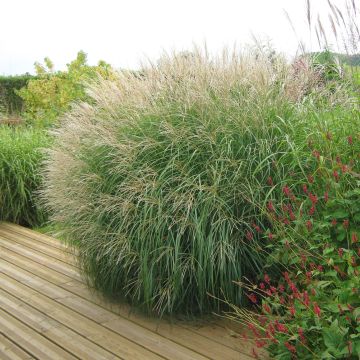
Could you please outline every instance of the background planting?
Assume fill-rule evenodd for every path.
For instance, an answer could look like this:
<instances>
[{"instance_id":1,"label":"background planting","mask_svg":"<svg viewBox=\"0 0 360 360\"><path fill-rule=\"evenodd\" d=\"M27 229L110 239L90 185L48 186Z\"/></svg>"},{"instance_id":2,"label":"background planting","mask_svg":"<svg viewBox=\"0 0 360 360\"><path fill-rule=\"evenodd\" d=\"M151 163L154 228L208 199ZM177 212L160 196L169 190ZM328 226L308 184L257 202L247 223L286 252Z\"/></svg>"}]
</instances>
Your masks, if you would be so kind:
<instances>
[{"instance_id":1,"label":"background planting","mask_svg":"<svg viewBox=\"0 0 360 360\"><path fill-rule=\"evenodd\" d=\"M4 220L31 226L37 226L41 224L45 221L45 217L44 213L36 204L36 191L39 189L41 181L40 169L42 160L44 156L41 150L42 147L49 146L49 140L45 133L34 129L19 128L15 129L5 126L0 127L0 220Z\"/></svg>"}]
</instances>

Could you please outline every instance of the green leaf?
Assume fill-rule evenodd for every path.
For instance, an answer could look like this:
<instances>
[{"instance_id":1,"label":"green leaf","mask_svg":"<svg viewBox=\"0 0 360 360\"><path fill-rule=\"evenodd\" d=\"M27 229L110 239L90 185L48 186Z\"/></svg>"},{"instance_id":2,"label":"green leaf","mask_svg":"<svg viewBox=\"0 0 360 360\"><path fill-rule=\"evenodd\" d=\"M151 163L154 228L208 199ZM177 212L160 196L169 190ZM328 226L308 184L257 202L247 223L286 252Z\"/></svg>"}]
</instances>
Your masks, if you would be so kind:
<instances>
[{"instance_id":1,"label":"green leaf","mask_svg":"<svg viewBox=\"0 0 360 360\"><path fill-rule=\"evenodd\" d=\"M347 330L345 330L339 326L337 318L331 325L329 328L323 328L322 332L323 336L324 342L327 348L332 351L338 351L340 347L343 347L344 343L344 336L347 332Z\"/></svg>"}]
</instances>

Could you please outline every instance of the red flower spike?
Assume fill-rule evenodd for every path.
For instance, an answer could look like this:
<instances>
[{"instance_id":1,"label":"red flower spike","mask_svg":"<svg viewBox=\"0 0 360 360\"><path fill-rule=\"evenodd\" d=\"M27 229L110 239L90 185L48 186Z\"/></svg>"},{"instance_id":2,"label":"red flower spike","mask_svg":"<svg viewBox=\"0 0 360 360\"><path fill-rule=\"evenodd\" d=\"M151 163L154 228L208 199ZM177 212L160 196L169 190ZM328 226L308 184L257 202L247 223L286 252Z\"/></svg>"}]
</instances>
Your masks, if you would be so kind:
<instances>
[{"instance_id":1,"label":"red flower spike","mask_svg":"<svg viewBox=\"0 0 360 360\"><path fill-rule=\"evenodd\" d=\"M268 304L265 303L263 306L263 308L265 312L270 314L271 313L271 309Z\"/></svg>"},{"instance_id":2,"label":"red flower spike","mask_svg":"<svg viewBox=\"0 0 360 360\"><path fill-rule=\"evenodd\" d=\"M268 284L270 284L271 279L270 279L269 275L265 273L264 276L264 281Z\"/></svg>"},{"instance_id":3,"label":"red flower spike","mask_svg":"<svg viewBox=\"0 0 360 360\"><path fill-rule=\"evenodd\" d=\"M324 202L327 203L329 199L329 195L327 191L324 193Z\"/></svg>"},{"instance_id":4,"label":"red flower spike","mask_svg":"<svg viewBox=\"0 0 360 360\"><path fill-rule=\"evenodd\" d=\"M343 222L343 227L346 229L350 228L349 227L349 220L347 219L346 218Z\"/></svg>"},{"instance_id":5,"label":"red flower spike","mask_svg":"<svg viewBox=\"0 0 360 360\"><path fill-rule=\"evenodd\" d=\"M286 185L282 190L284 194L288 197L292 196L291 195L291 191L290 188Z\"/></svg>"},{"instance_id":6,"label":"red flower spike","mask_svg":"<svg viewBox=\"0 0 360 360\"><path fill-rule=\"evenodd\" d=\"M296 348L288 342L285 342L284 344L289 351L294 354L296 353Z\"/></svg>"},{"instance_id":7,"label":"red flower spike","mask_svg":"<svg viewBox=\"0 0 360 360\"><path fill-rule=\"evenodd\" d=\"M288 333L288 331L287 327L283 324L279 322L276 319L275 323L275 327L278 332L284 333Z\"/></svg>"},{"instance_id":8,"label":"red flower spike","mask_svg":"<svg viewBox=\"0 0 360 360\"><path fill-rule=\"evenodd\" d=\"M267 204L267 207L270 212L274 212L275 210L275 209L272 202L270 200Z\"/></svg>"},{"instance_id":9,"label":"red flower spike","mask_svg":"<svg viewBox=\"0 0 360 360\"><path fill-rule=\"evenodd\" d=\"M274 185L272 177L269 176L267 180L267 184L270 186L274 186Z\"/></svg>"},{"instance_id":10,"label":"red flower spike","mask_svg":"<svg viewBox=\"0 0 360 360\"><path fill-rule=\"evenodd\" d=\"M256 295L252 293L253 294L248 295L250 294L246 294L246 295L250 300L251 302L255 304L257 303L257 299Z\"/></svg>"},{"instance_id":11,"label":"red flower spike","mask_svg":"<svg viewBox=\"0 0 360 360\"><path fill-rule=\"evenodd\" d=\"M316 195L316 194L309 193L309 198L312 204L315 205L316 205L317 201L318 203L318 199Z\"/></svg>"},{"instance_id":12,"label":"red flower spike","mask_svg":"<svg viewBox=\"0 0 360 360\"><path fill-rule=\"evenodd\" d=\"M339 164L341 164L341 158L338 156L336 156L336 162Z\"/></svg>"},{"instance_id":13,"label":"red flower spike","mask_svg":"<svg viewBox=\"0 0 360 360\"><path fill-rule=\"evenodd\" d=\"M323 272L323 270L324 270L322 265L318 265L317 268L317 269L319 272Z\"/></svg>"},{"instance_id":14,"label":"red flower spike","mask_svg":"<svg viewBox=\"0 0 360 360\"><path fill-rule=\"evenodd\" d=\"M339 175L338 171L334 170L333 173L334 178L337 183L339 180Z\"/></svg>"},{"instance_id":15,"label":"red flower spike","mask_svg":"<svg viewBox=\"0 0 360 360\"><path fill-rule=\"evenodd\" d=\"M339 248L338 250L338 254L340 258L342 258L344 250L342 249L344 248Z\"/></svg>"},{"instance_id":16,"label":"red flower spike","mask_svg":"<svg viewBox=\"0 0 360 360\"><path fill-rule=\"evenodd\" d=\"M270 240L273 240L273 234L271 233L269 233L268 236Z\"/></svg>"},{"instance_id":17,"label":"red flower spike","mask_svg":"<svg viewBox=\"0 0 360 360\"><path fill-rule=\"evenodd\" d=\"M280 292L284 292L285 288L281 283L278 287L278 288Z\"/></svg>"},{"instance_id":18,"label":"red flower spike","mask_svg":"<svg viewBox=\"0 0 360 360\"><path fill-rule=\"evenodd\" d=\"M353 244L358 242L358 235L355 233L353 233L351 237L351 241Z\"/></svg>"},{"instance_id":19,"label":"red flower spike","mask_svg":"<svg viewBox=\"0 0 360 360\"><path fill-rule=\"evenodd\" d=\"M311 294L314 296L316 296L316 292L314 288L311 289Z\"/></svg>"},{"instance_id":20,"label":"red flower spike","mask_svg":"<svg viewBox=\"0 0 360 360\"><path fill-rule=\"evenodd\" d=\"M309 183L312 184L314 181L314 177L310 175L307 177Z\"/></svg>"},{"instance_id":21,"label":"red flower spike","mask_svg":"<svg viewBox=\"0 0 360 360\"><path fill-rule=\"evenodd\" d=\"M353 354L352 353L352 342L349 340L347 343L347 347L349 355Z\"/></svg>"},{"instance_id":22,"label":"red flower spike","mask_svg":"<svg viewBox=\"0 0 360 360\"><path fill-rule=\"evenodd\" d=\"M311 280L312 276L312 274L309 270L307 273L306 271L306 278L309 280Z\"/></svg>"},{"instance_id":23,"label":"red flower spike","mask_svg":"<svg viewBox=\"0 0 360 360\"><path fill-rule=\"evenodd\" d=\"M291 306L289 309L290 314L293 316L295 316L296 311L294 306Z\"/></svg>"},{"instance_id":24,"label":"red flower spike","mask_svg":"<svg viewBox=\"0 0 360 360\"><path fill-rule=\"evenodd\" d=\"M306 194L308 194L308 189L306 184L304 184L303 187L303 192Z\"/></svg>"},{"instance_id":25,"label":"red flower spike","mask_svg":"<svg viewBox=\"0 0 360 360\"><path fill-rule=\"evenodd\" d=\"M281 304L285 304L285 300L284 297L280 297L279 300Z\"/></svg>"},{"instance_id":26,"label":"red flower spike","mask_svg":"<svg viewBox=\"0 0 360 360\"><path fill-rule=\"evenodd\" d=\"M337 224L337 220L336 219L332 219L331 224L332 226L336 226Z\"/></svg>"},{"instance_id":27,"label":"red flower spike","mask_svg":"<svg viewBox=\"0 0 360 360\"><path fill-rule=\"evenodd\" d=\"M252 239L253 241L253 235L249 230L248 232L247 230L246 235L247 240L251 241Z\"/></svg>"},{"instance_id":28,"label":"red flower spike","mask_svg":"<svg viewBox=\"0 0 360 360\"><path fill-rule=\"evenodd\" d=\"M313 150L312 154L315 158L319 160L320 156L320 155L319 151L315 150Z\"/></svg>"},{"instance_id":29,"label":"red flower spike","mask_svg":"<svg viewBox=\"0 0 360 360\"><path fill-rule=\"evenodd\" d=\"M306 225L307 230L310 232L312 228L312 224L311 220L307 220Z\"/></svg>"},{"instance_id":30,"label":"red flower spike","mask_svg":"<svg viewBox=\"0 0 360 360\"><path fill-rule=\"evenodd\" d=\"M313 304L313 309L315 314L319 317L321 316L321 310L317 303L315 301Z\"/></svg>"},{"instance_id":31,"label":"red flower spike","mask_svg":"<svg viewBox=\"0 0 360 360\"><path fill-rule=\"evenodd\" d=\"M316 206L312 205L309 211L309 216L310 216L314 215L315 211L315 207Z\"/></svg>"},{"instance_id":32,"label":"red flower spike","mask_svg":"<svg viewBox=\"0 0 360 360\"><path fill-rule=\"evenodd\" d=\"M262 281L259 285L260 289L264 290L265 289L265 285Z\"/></svg>"},{"instance_id":33,"label":"red flower spike","mask_svg":"<svg viewBox=\"0 0 360 360\"><path fill-rule=\"evenodd\" d=\"M347 140L349 145L353 145L353 137L352 136L348 136Z\"/></svg>"},{"instance_id":34,"label":"red flower spike","mask_svg":"<svg viewBox=\"0 0 360 360\"><path fill-rule=\"evenodd\" d=\"M306 341L306 339L304 335L304 331L300 326L298 329L298 333L301 341L305 343Z\"/></svg>"},{"instance_id":35,"label":"red flower spike","mask_svg":"<svg viewBox=\"0 0 360 360\"><path fill-rule=\"evenodd\" d=\"M291 221L295 221L296 219L296 217L292 210L291 211L291 208L289 213L290 219Z\"/></svg>"}]
</instances>

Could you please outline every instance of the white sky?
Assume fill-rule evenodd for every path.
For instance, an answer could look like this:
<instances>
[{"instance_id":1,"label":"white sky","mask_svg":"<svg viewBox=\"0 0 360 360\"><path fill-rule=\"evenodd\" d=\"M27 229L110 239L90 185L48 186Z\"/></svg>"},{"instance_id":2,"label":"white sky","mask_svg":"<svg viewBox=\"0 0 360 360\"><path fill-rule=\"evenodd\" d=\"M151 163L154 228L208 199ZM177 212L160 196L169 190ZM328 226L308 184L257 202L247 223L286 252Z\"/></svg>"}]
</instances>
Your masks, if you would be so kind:
<instances>
[{"instance_id":1,"label":"white sky","mask_svg":"<svg viewBox=\"0 0 360 360\"><path fill-rule=\"evenodd\" d=\"M268 37L275 48L288 54L294 54L297 48L298 41L284 13L285 9L292 19L299 37L311 48L306 17L306 0L100 0L0 0L0 74L16 74L34 71L34 61L42 61L45 56L51 57L56 69L63 69L67 63L74 59L78 50L84 50L88 55L89 64L96 64L98 60L103 59L117 68L137 68L139 64L146 56L152 59L157 59L163 50L190 50L193 43L202 44L205 40L211 52L219 50L224 46L240 45L251 42L251 33L262 39ZM317 7L326 14L328 10L325 0L313 0Z\"/></svg>"}]
</instances>

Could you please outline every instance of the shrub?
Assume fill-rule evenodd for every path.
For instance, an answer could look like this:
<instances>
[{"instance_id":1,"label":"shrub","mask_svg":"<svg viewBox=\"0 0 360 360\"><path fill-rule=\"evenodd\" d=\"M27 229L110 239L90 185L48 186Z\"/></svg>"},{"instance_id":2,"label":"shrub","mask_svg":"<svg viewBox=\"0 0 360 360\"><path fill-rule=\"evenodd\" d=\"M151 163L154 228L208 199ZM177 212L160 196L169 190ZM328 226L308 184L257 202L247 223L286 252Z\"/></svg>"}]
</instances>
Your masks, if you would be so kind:
<instances>
[{"instance_id":1,"label":"shrub","mask_svg":"<svg viewBox=\"0 0 360 360\"><path fill-rule=\"evenodd\" d=\"M67 71L54 71L53 65L50 59L45 58L45 65L38 63L35 64L37 78L29 81L27 86L17 91L17 95L24 101L25 109L24 116L28 123L43 127L49 126L55 123L61 114L62 114L70 108L72 102L86 99L84 87L85 82L100 75L104 77L111 77L113 72L110 66L101 60L97 66L91 66L87 65L86 53L80 51L77 55L76 59L67 65Z\"/></svg>"},{"instance_id":2,"label":"shrub","mask_svg":"<svg viewBox=\"0 0 360 360\"><path fill-rule=\"evenodd\" d=\"M35 193L39 188L41 181L40 169L43 156L41 149L49 145L49 139L45 134L37 130L23 128L21 127L15 129L3 126L0 129L0 220L5 220L29 226L39 225L45 221L46 216L42 209L36 204L35 197Z\"/></svg>"},{"instance_id":3,"label":"shrub","mask_svg":"<svg viewBox=\"0 0 360 360\"><path fill-rule=\"evenodd\" d=\"M360 251L359 243L360 229L359 183L360 173L360 163L359 159L360 141L359 127L360 119L359 113L355 108L353 112L341 113L335 112L333 120L322 113L319 117L321 126L327 126L323 131L313 131L309 138L309 150L304 162L307 178L294 178L286 186L282 186L283 196L272 196L268 201L266 210L269 220L267 234L271 234L271 239L265 249L269 260L256 286L246 284L249 299L257 306L259 313L249 313L240 309L235 309L241 321L246 323L256 338L256 346L262 347L266 346L273 359L338 359L342 358L359 359L360 351L359 322L360 318L360 279L359 275Z\"/></svg>"},{"instance_id":4,"label":"shrub","mask_svg":"<svg viewBox=\"0 0 360 360\"><path fill-rule=\"evenodd\" d=\"M18 114L22 112L24 106L23 101L20 96L16 95L16 91L27 85L28 81L35 77L25 74L27 75L13 76L0 76L0 113L3 112L7 114Z\"/></svg>"},{"instance_id":5,"label":"shrub","mask_svg":"<svg viewBox=\"0 0 360 360\"><path fill-rule=\"evenodd\" d=\"M260 271L263 261L261 253L249 245L253 218L258 217L259 226L263 226L259 204L265 200L268 189L262 183L271 176L281 179L292 171L301 171L293 158L295 149L287 134L301 134L305 112L293 99L302 101L303 81L298 83L285 61L273 56L224 54L224 58L213 58L196 51L192 54L161 58L158 64L142 69L142 76L125 72L120 73L116 82L103 80L89 87L90 104L80 104L67 114L55 134L55 144L46 167L44 198L54 222L61 224L70 244L77 247L80 262L91 283L108 294L124 297L148 310L161 313L186 312L206 312L219 306L218 298L226 298L238 304L242 301L241 289L233 286L231 282L245 275L251 277Z\"/></svg>"}]
</instances>

